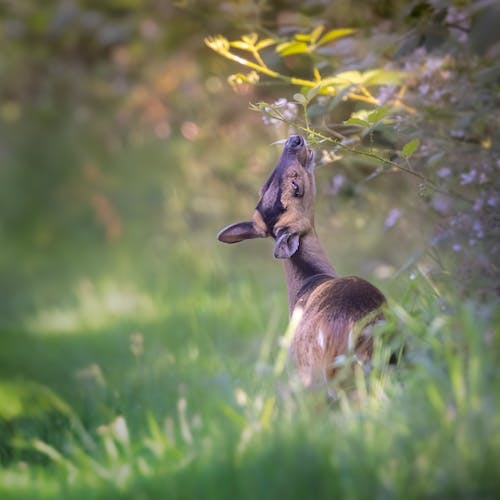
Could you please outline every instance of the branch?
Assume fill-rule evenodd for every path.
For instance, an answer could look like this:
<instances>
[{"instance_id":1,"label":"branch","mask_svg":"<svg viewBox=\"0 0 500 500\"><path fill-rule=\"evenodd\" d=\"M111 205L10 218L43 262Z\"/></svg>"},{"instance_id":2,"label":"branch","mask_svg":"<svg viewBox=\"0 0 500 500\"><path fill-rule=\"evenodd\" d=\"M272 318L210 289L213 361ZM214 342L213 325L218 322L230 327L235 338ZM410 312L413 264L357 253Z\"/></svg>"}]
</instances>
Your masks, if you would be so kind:
<instances>
[{"instance_id":1,"label":"branch","mask_svg":"<svg viewBox=\"0 0 500 500\"><path fill-rule=\"evenodd\" d=\"M424 175L416 171L409 167L404 166L399 163L387 159L374 153L357 149L346 145L322 134L315 130L293 124L297 128L310 135L312 135L324 141L334 144L342 149L351 153L367 157L395 169L399 170L416 177L423 181L428 186L438 193L448 196L457 198L468 203L473 204L473 201L452 190L444 190L438 186Z\"/></svg>"},{"instance_id":2,"label":"branch","mask_svg":"<svg viewBox=\"0 0 500 500\"><path fill-rule=\"evenodd\" d=\"M217 36L213 37L207 37L204 41L206 45L220 55L241 65L249 68L273 78L281 80L285 83L304 87L313 88L318 86L318 82L314 80L310 80L294 77L289 77L271 69L264 63L257 52L253 50L251 52L258 62L254 62L231 52L229 42L223 36ZM359 89L365 94L361 95L352 92L345 95L350 99L365 102L374 105L378 105L381 103L375 98L364 88ZM338 91L332 86L323 88L325 95L336 95Z\"/></svg>"}]
</instances>

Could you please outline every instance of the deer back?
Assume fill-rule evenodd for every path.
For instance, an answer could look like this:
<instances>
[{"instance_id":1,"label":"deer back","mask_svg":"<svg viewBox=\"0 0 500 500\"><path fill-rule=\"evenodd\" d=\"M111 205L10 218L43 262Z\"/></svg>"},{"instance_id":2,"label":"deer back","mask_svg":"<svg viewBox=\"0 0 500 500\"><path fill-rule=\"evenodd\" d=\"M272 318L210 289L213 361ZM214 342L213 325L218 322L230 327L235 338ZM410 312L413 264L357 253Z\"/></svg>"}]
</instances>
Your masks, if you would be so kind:
<instances>
[{"instance_id":1,"label":"deer back","mask_svg":"<svg viewBox=\"0 0 500 500\"><path fill-rule=\"evenodd\" d=\"M317 276L315 285L308 290L301 292L295 307L295 312L299 314L300 319L297 324L291 344L291 351L303 382L307 386L330 379L334 376L337 370L335 363L339 356L350 353L355 354L361 362L367 362L371 358L373 350L373 339L370 326L376 321L382 318L381 308L385 302L385 297L375 286L360 278L353 276L332 278L327 276ZM363 328L358 328L363 319Z\"/></svg>"}]
</instances>

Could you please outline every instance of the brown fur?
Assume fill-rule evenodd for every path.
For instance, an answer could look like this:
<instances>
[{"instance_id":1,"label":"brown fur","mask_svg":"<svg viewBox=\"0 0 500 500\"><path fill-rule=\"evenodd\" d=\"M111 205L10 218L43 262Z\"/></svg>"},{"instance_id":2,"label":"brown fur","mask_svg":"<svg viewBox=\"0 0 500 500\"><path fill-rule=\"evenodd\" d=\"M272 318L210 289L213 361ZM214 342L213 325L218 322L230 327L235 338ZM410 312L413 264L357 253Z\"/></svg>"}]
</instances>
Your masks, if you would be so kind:
<instances>
[{"instance_id":1,"label":"brown fur","mask_svg":"<svg viewBox=\"0 0 500 500\"><path fill-rule=\"evenodd\" d=\"M365 362L371 358L373 347L372 337L366 332L356 332L357 322L382 306L385 300L381 292L368 282L354 276L328 279L298 298L295 308L301 310L301 319L296 328L292 341L291 348L300 376L306 386L332 378L337 373L333 364L337 356L348 353L350 336L353 343L352 349L360 361ZM381 315L376 315L372 321L379 319Z\"/></svg>"},{"instance_id":2,"label":"brown fur","mask_svg":"<svg viewBox=\"0 0 500 500\"><path fill-rule=\"evenodd\" d=\"M291 136L286 143L278 164L260 191L260 199L251 220L233 224L223 229L217 237L221 242L232 243L253 238L271 236L275 239L275 256L284 259L290 315L299 313L300 317L291 344L291 350L301 377L306 386L332 378L336 372L335 362L339 355L355 353L361 362L367 362L372 356L373 342L368 326L381 317L380 309L385 301L385 296L375 287L359 277L339 277L328 261L314 229L314 214L315 184L311 153L303 139L298 136Z\"/></svg>"}]
</instances>

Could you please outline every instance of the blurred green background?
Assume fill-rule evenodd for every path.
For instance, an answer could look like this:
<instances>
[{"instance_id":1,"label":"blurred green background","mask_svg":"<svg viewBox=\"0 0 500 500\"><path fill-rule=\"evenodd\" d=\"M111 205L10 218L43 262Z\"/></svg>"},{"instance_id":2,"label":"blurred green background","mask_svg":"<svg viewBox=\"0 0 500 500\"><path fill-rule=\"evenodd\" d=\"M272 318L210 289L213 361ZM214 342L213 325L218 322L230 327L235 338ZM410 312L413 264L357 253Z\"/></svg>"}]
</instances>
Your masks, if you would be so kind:
<instances>
[{"instance_id":1,"label":"blurred green background","mask_svg":"<svg viewBox=\"0 0 500 500\"><path fill-rule=\"evenodd\" d=\"M235 246L222 246L214 239L220 227L251 215L260 186L280 155L279 143L293 128L267 125L248 103L278 99L286 92L279 85L242 86L234 93L225 78L239 69L207 48L202 40L219 32L232 39L253 31L290 35L321 23L329 27L355 27L379 57L387 48L390 33L400 47L403 37L390 31L404 25L415 9L439 8L439 2L333 2L241 1L86 0L0 1L0 414L1 497L24 498L142 498L327 497L333 490L348 498L397 498L416 477L415 497L462 492L488 496L494 489L498 454L498 377L490 368L496 364L498 312L493 302L462 304L460 284L449 284L457 256L446 252L438 259L428 248L440 220L410 175L381 176L365 183L374 166L353 156L318 168L317 226L321 239L340 274L358 274L376 283L401 308L389 322L388 333L404 331L417 353L400 373L377 372L383 385L371 385L365 409L344 404L323 416L320 428L314 426L318 406L290 394L272 372L287 319L286 293L280 263L272 258L272 242L257 241ZM448 355L458 349L448 343L450 336L465 344L469 359ZM484 411L483 430L470 442L467 437ZM338 66L351 64L348 45L338 56ZM369 59L368 45L353 45L353 52ZM275 58L282 70L303 71L291 61L289 66ZM458 453L455 464L433 468ZM340 191L335 185L340 175L345 183ZM325 443L326 434L341 440ZM409 390L401 391L401 377ZM429 268L440 270L429 278ZM397 404L381 403L396 398Z\"/></svg>"},{"instance_id":2,"label":"blurred green background","mask_svg":"<svg viewBox=\"0 0 500 500\"><path fill-rule=\"evenodd\" d=\"M266 127L258 114L249 110L249 102L278 97L282 88L246 88L244 96L233 93L224 78L236 68L207 49L202 40L211 33L239 34L261 25L284 25L283 30L308 28L311 18L291 11L290 6L229 2L217 7L206 2L113 2L47 2L43 8L25 2L5 3L3 9L1 198L2 261L1 299L2 322L17 324L29 315L55 307L71 307L81 299L81 287L99 286L107 280L117 287L133 286L138 292L152 286L190 287L196 279L190 275L197 266L205 267L210 260L219 277L234 265L222 265L246 252L263 252L249 268L269 267L278 279L280 265L270 262L268 245L262 242L237 250L219 247L213 240L219 228L237 217L248 217L256 201L258 189L279 156L280 146L271 144L289 135L286 127ZM384 220L391 208L401 205L408 179L375 182L361 193L335 200L327 191L341 165L319 170L319 223L340 271L373 274L377 265L400 266L414 250L426 229L422 217L412 229L397 226L380 238ZM350 15L344 5L344 16L335 22L364 22L359 6ZM351 176L362 180L365 171L356 172L354 163ZM313 14L329 16L313 3ZM418 210L418 199L409 201L413 210ZM185 279L169 276L174 270ZM270 272L261 272L263 281ZM184 275L183 258L188 269Z\"/></svg>"}]
</instances>

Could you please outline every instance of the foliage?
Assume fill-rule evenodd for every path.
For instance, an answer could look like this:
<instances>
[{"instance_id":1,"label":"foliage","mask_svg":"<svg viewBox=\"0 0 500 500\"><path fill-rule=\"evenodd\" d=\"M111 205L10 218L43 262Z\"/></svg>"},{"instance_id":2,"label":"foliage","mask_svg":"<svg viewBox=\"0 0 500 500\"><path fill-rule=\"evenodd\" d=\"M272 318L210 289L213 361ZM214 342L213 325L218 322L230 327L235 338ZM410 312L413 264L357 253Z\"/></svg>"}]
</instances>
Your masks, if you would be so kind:
<instances>
[{"instance_id":1,"label":"foliage","mask_svg":"<svg viewBox=\"0 0 500 500\"><path fill-rule=\"evenodd\" d=\"M372 161L373 169L368 178L398 171L415 176L420 180L419 193L427 202L429 211L440 219L427 245L434 254L453 251L460 254L455 270L468 268L468 275L461 274L462 287L490 279L489 288L496 288L500 276L496 259L500 226L496 214L500 200L498 196L498 113L489 113L497 104L499 66L497 60L498 40L484 35L482 27L488 15L498 19L498 8L491 2L457 4L450 2L415 2L403 22L393 18L391 36L386 36L383 48L368 70L363 53L353 56L355 45L343 37L358 36L353 29L334 29L327 32L321 24L308 33L296 33L292 39L268 38L260 41L255 33L230 42L222 36L206 38L205 43L220 55L254 70L249 74L229 76L231 86L259 83L259 73L283 82L282 97L273 103L263 102L252 105L270 124L282 123L307 135L310 142L320 146L327 163L341 160L345 154L353 154ZM275 53L287 63L290 57L302 56L309 61L310 78L288 76L270 68L265 62L266 57L276 63L276 59L262 52L273 46ZM381 35L381 27L374 26L367 41ZM234 49L248 52L256 62L235 54ZM408 23L412 27L403 44L399 42L401 32L408 29ZM300 72L307 63L289 64ZM344 47L336 48L338 41L344 41ZM297 85L301 91L291 95Z\"/></svg>"},{"instance_id":2,"label":"foliage","mask_svg":"<svg viewBox=\"0 0 500 500\"><path fill-rule=\"evenodd\" d=\"M258 297L268 293L262 283L236 282L232 289L214 288L209 304L203 286L186 296L172 288L166 305L164 291L150 300L157 305L150 320L115 326L116 334L103 327L92 335L86 331L51 333L51 343L36 340L37 366L51 366L54 374L40 372L41 394L48 394L47 383L66 398L42 397L30 421L25 410L4 415L2 455L8 467L2 470L2 498L76 498L92 496L167 496L233 498L275 497L278 492L288 497L302 497L314 490L316 497L331 497L332 491L344 497L371 498L378 496L421 498L431 496L493 498L498 487L497 473L500 456L498 409L500 382L498 375L498 316L487 307L449 302L444 312L423 274L412 281L403 298L388 311L388 322L378 330L373 369L367 377L357 372L351 387L336 388L339 399L327 406L323 393L305 393L291 381L291 371L278 369L280 348L277 341L283 321L273 321L269 301L260 300L254 307L234 315L233 302L249 294ZM2 377L13 374L12 356L26 373L33 359L9 345L10 336L3 336L1 354ZM404 340L411 355L397 371L387 364L388 356ZM189 316L178 311L185 302L199 305ZM172 335L177 330L188 342L173 342ZM257 329L268 330L256 345L254 337ZM242 356L234 352L246 353L246 369L241 367ZM50 364L55 352L61 357L59 364ZM23 391L37 389L25 384ZM447 296L438 290L441 301Z\"/></svg>"},{"instance_id":3,"label":"foliage","mask_svg":"<svg viewBox=\"0 0 500 500\"><path fill-rule=\"evenodd\" d=\"M263 1L55 0L44 2L0 1L0 344L0 498L298 498L495 497L499 484L499 313L490 292L497 279L498 123L496 95L498 88L497 8L494 2L400 1L272 2ZM324 392L304 393L295 380L286 352L287 318L281 271L265 241L230 249L216 245L215 232L234 217L248 216L259 187L279 153L274 146L293 130L306 134L318 155L317 229L339 272L360 274L377 283L390 299L386 322L378 329L371 373L349 372L330 388L337 398L326 402ZM406 352L398 367L387 364L392 352ZM242 69L223 83L238 64Z\"/></svg>"}]
</instances>

